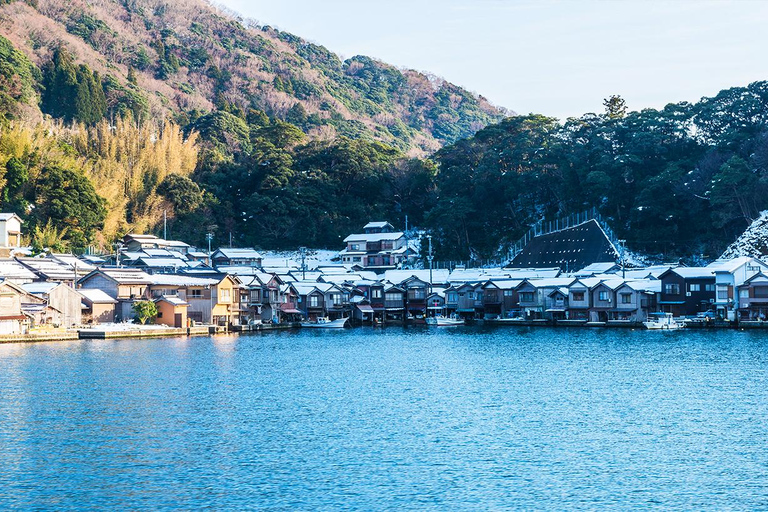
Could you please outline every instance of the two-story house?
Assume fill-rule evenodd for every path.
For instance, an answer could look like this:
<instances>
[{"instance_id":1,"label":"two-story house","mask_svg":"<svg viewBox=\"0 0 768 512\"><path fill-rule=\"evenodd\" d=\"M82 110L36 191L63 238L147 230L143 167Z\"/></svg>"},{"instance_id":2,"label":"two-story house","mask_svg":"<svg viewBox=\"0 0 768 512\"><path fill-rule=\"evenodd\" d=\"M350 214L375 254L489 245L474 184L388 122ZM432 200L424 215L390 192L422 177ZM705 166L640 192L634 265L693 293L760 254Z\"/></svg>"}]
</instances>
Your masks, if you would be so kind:
<instances>
[{"instance_id":1,"label":"two-story house","mask_svg":"<svg viewBox=\"0 0 768 512\"><path fill-rule=\"evenodd\" d=\"M736 311L741 310L740 297L736 290L752 277L760 273L768 273L768 265L757 258L747 257L738 257L727 260L718 260L707 266L713 270L715 277L715 286L716 292L714 305L719 316L725 319L734 320Z\"/></svg>"},{"instance_id":2,"label":"two-story house","mask_svg":"<svg viewBox=\"0 0 768 512\"><path fill-rule=\"evenodd\" d=\"M117 301L115 308L115 321L127 321L135 317L132 308L134 301L145 300L147 296L147 289L153 282L150 275L139 269L129 268L101 267L91 272L78 281L78 287L85 289L99 289Z\"/></svg>"},{"instance_id":3,"label":"two-story house","mask_svg":"<svg viewBox=\"0 0 768 512\"><path fill-rule=\"evenodd\" d=\"M390 222L369 222L364 228L364 232L347 236L344 240L346 246L339 254L343 263L357 265L361 268L379 271L396 268L412 256L413 252L407 245L407 240L403 232L396 232Z\"/></svg>"},{"instance_id":4,"label":"two-story house","mask_svg":"<svg viewBox=\"0 0 768 512\"><path fill-rule=\"evenodd\" d=\"M714 310L716 295L715 278L714 269L709 267L676 267L665 272L658 277L662 282L662 289L659 304L663 312L670 312L675 316L695 316L699 313Z\"/></svg>"}]
</instances>

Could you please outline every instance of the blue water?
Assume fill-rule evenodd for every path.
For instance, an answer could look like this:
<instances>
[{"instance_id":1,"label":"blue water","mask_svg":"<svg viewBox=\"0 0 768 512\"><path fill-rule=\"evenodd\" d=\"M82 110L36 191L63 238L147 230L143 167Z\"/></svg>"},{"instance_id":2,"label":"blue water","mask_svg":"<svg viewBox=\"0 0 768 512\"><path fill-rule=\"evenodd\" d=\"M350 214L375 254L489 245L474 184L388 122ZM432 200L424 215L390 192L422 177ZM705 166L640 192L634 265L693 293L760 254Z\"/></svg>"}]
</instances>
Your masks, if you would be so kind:
<instances>
[{"instance_id":1,"label":"blue water","mask_svg":"<svg viewBox=\"0 0 768 512\"><path fill-rule=\"evenodd\" d=\"M768 509L768 333L734 331L662 333L635 331L532 329L511 328L475 328L318 331L193 338L70 342L0 345L0 509L94 509L433 510L566 509Z\"/></svg>"}]
</instances>

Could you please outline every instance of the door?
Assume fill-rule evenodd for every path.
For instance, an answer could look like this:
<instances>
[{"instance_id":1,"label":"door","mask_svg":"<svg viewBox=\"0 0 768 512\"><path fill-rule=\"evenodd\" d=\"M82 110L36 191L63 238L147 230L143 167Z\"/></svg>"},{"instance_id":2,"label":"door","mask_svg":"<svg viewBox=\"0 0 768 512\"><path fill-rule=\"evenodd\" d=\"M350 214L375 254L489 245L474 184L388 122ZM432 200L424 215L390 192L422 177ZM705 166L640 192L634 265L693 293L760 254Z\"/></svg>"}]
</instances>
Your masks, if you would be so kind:
<instances>
[{"instance_id":1,"label":"door","mask_svg":"<svg viewBox=\"0 0 768 512\"><path fill-rule=\"evenodd\" d=\"M183 327L182 322L182 314L180 313L175 313L174 316L174 327L179 328Z\"/></svg>"}]
</instances>

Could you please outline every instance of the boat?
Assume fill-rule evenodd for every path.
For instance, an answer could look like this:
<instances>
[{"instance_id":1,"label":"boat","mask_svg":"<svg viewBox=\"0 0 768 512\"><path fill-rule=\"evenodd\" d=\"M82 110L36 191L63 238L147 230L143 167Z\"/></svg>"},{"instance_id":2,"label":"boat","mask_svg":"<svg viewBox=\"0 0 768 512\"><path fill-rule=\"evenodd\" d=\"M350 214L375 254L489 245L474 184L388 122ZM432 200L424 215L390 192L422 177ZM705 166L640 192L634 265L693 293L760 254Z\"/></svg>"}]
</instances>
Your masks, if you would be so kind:
<instances>
[{"instance_id":1,"label":"boat","mask_svg":"<svg viewBox=\"0 0 768 512\"><path fill-rule=\"evenodd\" d=\"M426 319L426 325L437 326L449 326L464 325L465 323L464 319L454 316L450 317L438 316L430 317Z\"/></svg>"},{"instance_id":2,"label":"boat","mask_svg":"<svg viewBox=\"0 0 768 512\"><path fill-rule=\"evenodd\" d=\"M346 324L348 320L348 317L340 318L335 320L331 320L326 317L318 317L316 321L309 321L301 322L301 326L309 328L343 328Z\"/></svg>"},{"instance_id":3,"label":"boat","mask_svg":"<svg viewBox=\"0 0 768 512\"><path fill-rule=\"evenodd\" d=\"M677 330L685 327L684 323L675 319L671 313L659 313L655 314L652 314L653 318L647 321L643 322L647 329L656 330Z\"/></svg>"}]
</instances>

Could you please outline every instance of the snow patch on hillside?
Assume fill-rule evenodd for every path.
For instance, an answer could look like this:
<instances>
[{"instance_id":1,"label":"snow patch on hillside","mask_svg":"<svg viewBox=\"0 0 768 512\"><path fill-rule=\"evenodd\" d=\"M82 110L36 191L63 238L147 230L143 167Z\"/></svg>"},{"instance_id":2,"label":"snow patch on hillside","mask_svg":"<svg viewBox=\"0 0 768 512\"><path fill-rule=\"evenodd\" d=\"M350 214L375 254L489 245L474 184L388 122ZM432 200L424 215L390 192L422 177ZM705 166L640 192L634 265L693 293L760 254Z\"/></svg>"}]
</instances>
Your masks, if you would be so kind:
<instances>
[{"instance_id":1,"label":"snow patch on hillside","mask_svg":"<svg viewBox=\"0 0 768 512\"><path fill-rule=\"evenodd\" d=\"M720 259L729 259L744 256L766 259L766 255L768 255L768 210L762 212L758 218L754 221L736 241L729 246L723 254Z\"/></svg>"}]
</instances>

